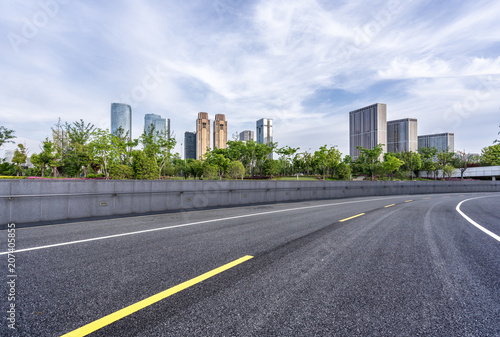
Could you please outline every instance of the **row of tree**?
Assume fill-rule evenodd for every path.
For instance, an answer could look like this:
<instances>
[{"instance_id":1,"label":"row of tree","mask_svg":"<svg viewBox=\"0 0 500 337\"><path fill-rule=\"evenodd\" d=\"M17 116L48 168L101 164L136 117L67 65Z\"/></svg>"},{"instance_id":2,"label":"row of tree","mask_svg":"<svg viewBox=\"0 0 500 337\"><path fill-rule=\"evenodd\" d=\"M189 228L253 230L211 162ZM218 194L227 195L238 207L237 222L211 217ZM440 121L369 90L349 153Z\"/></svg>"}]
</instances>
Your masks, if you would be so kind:
<instances>
[{"instance_id":1,"label":"row of tree","mask_svg":"<svg viewBox=\"0 0 500 337\"><path fill-rule=\"evenodd\" d=\"M5 163L0 164L0 175L10 173L23 175L77 177L97 177L121 179L156 179L166 176L176 176L212 179L226 177L234 179L259 176L288 176L297 174L316 175L324 179L350 179L352 175L366 175L375 180L375 176L401 179L418 177L419 171L433 172L435 179L440 170L443 178L450 175L455 168L459 168L463 174L468 167L483 165L500 165L500 141L496 140L493 145L484 148L481 155L469 155L464 152L439 152L434 148L422 148L418 152L388 153L383 154L382 143L371 149L358 148L361 153L355 161L348 155L343 156L336 146L322 146L315 152L299 152L300 148L280 147L275 143L268 145L254 142L228 141L226 149L208 149L202 160L187 159L182 161L177 154L173 154L172 150L176 143L175 138L170 135L162 135L152 128L136 139L130 139L129 135L119 129L116 135L81 120L72 124L59 122L52 129L52 139L47 138L42 142L41 151L30 156L34 168L26 169L25 164L28 158L28 149L22 144L18 144L11 164ZM0 146L15 139L13 131L0 126ZM278 160L272 159L272 153L278 154Z\"/></svg>"}]
</instances>

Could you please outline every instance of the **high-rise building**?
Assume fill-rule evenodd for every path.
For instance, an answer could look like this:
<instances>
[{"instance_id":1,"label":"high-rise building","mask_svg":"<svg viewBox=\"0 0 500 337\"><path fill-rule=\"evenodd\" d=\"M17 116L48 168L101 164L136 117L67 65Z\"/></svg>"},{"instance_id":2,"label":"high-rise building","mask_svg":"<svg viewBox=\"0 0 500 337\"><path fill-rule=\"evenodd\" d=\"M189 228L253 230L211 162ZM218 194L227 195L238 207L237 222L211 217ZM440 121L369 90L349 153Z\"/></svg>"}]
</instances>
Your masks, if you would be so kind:
<instances>
[{"instance_id":1,"label":"high-rise building","mask_svg":"<svg viewBox=\"0 0 500 337\"><path fill-rule=\"evenodd\" d=\"M395 120L387 122L387 152L399 153L404 152L418 152L418 147L417 120L412 118L405 118L403 119Z\"/></svg>"},{"instance_id":2,"label":"high-rise building","mask_svg":"<svg viewBox=\"0 0 500 337\"><path fill-rule=\"evenodd\" d=\"M267 145L269 145L273 142L273 138L272 119L270 119L262 118L256 122L257 143L263 143Z\"/></svg>"},{"instance_id":3,"label":"high-rise building","mask_svg":"<svg viewBox=\"0 0 500 337\"><path fill-rule=\"evenodd\" d=\"M154 131L155 134L159 132L159 133L164 136L162 137L169 138L170 132L170 120L168 119L163 118L159 115L151 114L145 114L145 119L144 130L148 136L151 130L155 130Z\"/></svg>"},{"instance_id":4,"label":"high-rise building","mask_svg":"<svg viewBox=\"0 0 500 337\"><path fill-rule=\"evenodd\" d=\"M118 136L118 130L121 128L123 131L123 136L127 135L129 139L132 139L132 130L131 126L132 116L132 111L131 106L126 104L120 103L111 103L111 133Z\"/></svg>"},{"instance_id":5,"label":"high-rise building","mask_svg":"<svg viewBox=\"0 0 500 337\"><path fill-rule=\"evenodd\" d=\"M425 148L434 147L439 151L437 152L442 152L447 150L450 152L454 152L454 133L441 133L439 134L434 134L418 136L418 148Z\"/></svg>"},{"instance_id":6,"label":"high-rise building","mask_svg":"<svg viewBox=\"0 0 500 337\"><path fill-rule=\"evenodd\" d=\"M196 154L196 133L194 132L185 132L184 139L184 158L187 159L191 158L193 159L197 159Z\"/></svg>"},{"instance_id":7,"label":"high-rise building","mask_svg":"<svg viewBox=\"0 0 500 337\"><path fill-rule=\"evenodd\" d=\"M265 144L269 146L273 143L273 126L272 121L274 120L270 119L262 118L256 122L257 143L261 143ZM273 159L273 153L269 154L269 158Z\"/></svg>"},{"instance_id":8,"label":"high-rise building","mask_svg":"<svg viewBox=\"0 0 500 337\"><path fill-rule=\"evenodd\" d=\"M387 110L386 104L378 103L349 112L350 155L354 161L356 160L360 153L358 146L368 149L372 149L379 144L383 144L383 153L386 153L387 137L387 122L386 118Z\"/></svg>"},{"instance_id":9,"label":"high-rise building","mask_svg":"<svg viewBox=\"0 0 500 337\"><path fill-rule=\"evenodd\" d=\"M224 149L227 148L227 122L225 119L225 115L223 114L217 114L215 115L213 136L214 140L214 148Z\"/></svg>"},{"instance_id":10,"label":"high-rise building","mask_svg":"<svg viewBox=\"0 0 500 337\"><path fill-rule=\"evenodd\" d=\"M210 149L210 122L209 118L208 113L204 112L199 112L197 121L196 126L196 153L197 159L202 159L207 150L207 148Z\"/></svg>"},{"instance_id":11,"label":"high-rise building","mask_svg":"<svg viewBox=\"0 0 500 337\"><path fill-rule=\"evenodd\" d=\"M243 130L239 135L239 140L247 142L247 141L254 140L254 131L248 130Z\"/></svg>"}]
</instances>

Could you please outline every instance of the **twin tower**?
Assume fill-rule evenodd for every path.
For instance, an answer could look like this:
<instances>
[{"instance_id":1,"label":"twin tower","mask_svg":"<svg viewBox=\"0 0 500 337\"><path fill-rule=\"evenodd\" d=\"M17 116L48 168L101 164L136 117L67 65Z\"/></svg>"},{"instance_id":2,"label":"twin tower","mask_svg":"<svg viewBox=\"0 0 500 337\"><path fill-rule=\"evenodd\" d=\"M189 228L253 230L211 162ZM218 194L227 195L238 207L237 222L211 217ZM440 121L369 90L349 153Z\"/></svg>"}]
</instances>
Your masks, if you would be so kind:
<instances>
[{"instance_id":1,"label":"twin tower","mask_svg":"<svg viewBox=\"0 0 500 337\"><path fill-rule=\"evenodd\" d=\"M196 153L195 157L198 159L203 158L204 155L211 146L210 135L210 121L208 113L204 112L199 112L198 117L196 123L196 132L195 136L196 142ZM216 114L215 119L213 125L213 147L223 149L227 148L227 143L228 129L227 122L224 114Z\"/></svg>"}]
</instances>

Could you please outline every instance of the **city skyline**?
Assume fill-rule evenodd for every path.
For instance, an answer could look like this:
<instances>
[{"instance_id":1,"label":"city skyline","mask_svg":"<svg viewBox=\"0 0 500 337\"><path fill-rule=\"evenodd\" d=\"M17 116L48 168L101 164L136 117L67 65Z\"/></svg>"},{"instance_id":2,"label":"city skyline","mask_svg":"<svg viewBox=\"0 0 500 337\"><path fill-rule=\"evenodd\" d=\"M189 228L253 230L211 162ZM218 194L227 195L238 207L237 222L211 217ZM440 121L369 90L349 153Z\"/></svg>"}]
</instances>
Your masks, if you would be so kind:
<instances>
[{"instance_id":1,"label":"city skyline","mask_svg":"<svg viewBox=\"0 0 500 337\"><path fill-rule=\"evenodd\" d=\"M340 5L321 1L263 1L231 2L223 0L214 3L162 1L127 2L118 7L92 0L87 2L44 0L55 5L48 9L37 2L7 2L2 6L0 32L5 38L1 40L0 68L4 79L0 85L0 125L16 131L15 143L26 143L30 153L39 153L41 141L51 135L51 129L59 118L70 123L81 119L98 127L110 129L109 102L122 102L132 106L132 136L141 135L143 126L142 119L145 113L158 112L170 118L177 143L174 152L183 153L180 146L185 130L193 130L193 115L197 111L215 112L229 116L228 136L250 128L256 119L266 117L274 120L274 135L280 146L301 147L300 151L313 151L324 145L337 145L344 155L349 153L348 119L346 112L376 102L384 102L391 107L391 120L410 116L419 120L419 134L456 133L455 149L478 153L497 138L499 120L500 66L496 13L500 10L500 3L493 1L474 3L461 2L454 5L417 0L384 2L352 1ZM0 152L14 149L17 144L6 144Z\"/></svg>"}]
</instances>

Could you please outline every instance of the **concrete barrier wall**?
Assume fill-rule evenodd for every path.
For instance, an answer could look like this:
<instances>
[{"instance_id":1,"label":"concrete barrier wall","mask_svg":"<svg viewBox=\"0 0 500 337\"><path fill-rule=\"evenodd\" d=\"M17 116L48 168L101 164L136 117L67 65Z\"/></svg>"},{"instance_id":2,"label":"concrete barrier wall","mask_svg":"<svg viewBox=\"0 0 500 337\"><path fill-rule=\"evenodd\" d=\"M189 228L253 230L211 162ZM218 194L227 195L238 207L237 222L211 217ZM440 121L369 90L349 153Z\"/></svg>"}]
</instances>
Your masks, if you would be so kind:
<instances>
[{"instance_id":1,"label":"concrete barrier wall","mask_svg":"<svg viewBox=\"0 0 500 337\"><path fill-rule=\"evenodd\" d=\"M174 180L170 181L98 180L0 180L0 226L10 222L19 223L26 223L92 217L144 213L188 209L201 209L210 207L291 201L405 194L451 193L476 192L500 192L500 181L425 181L381 182L337 181L185 181Z\"/></svg>"}]
</instances>

